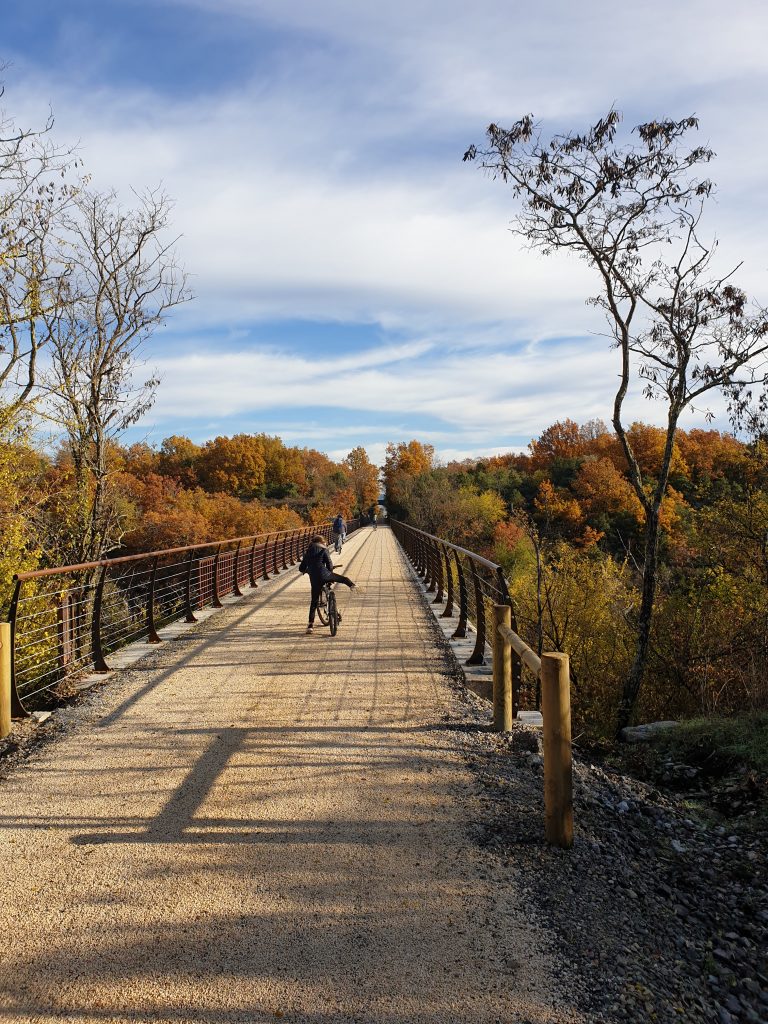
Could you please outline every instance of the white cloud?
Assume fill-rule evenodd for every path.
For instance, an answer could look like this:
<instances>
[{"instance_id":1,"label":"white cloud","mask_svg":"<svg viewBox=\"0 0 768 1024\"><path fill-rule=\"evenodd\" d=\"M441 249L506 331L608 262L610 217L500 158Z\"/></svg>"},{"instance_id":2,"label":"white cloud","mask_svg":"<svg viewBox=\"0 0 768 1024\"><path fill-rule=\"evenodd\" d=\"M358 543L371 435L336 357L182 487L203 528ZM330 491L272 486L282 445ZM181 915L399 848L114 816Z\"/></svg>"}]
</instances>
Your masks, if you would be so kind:
<instances>
[{"instance_id":1,"label":"white cloud","mask_svg":"<svg viewBox=\"0 0 768 1024\"><path fill-rule=\"evenodd\" d=\"M530 10L491 0L472 7L454 0L362 5L348 0L176 0L177 4L242 19L242 32L257 41L264 22L290 33L281 60L273 54L267 78L256 59L247 77L215 95L170 94L108 81L109 60L88 65L92 88L73 87L56 72L25 59L8 77L7 105L33 122L53 98L60 139L80 139L87 168L101 187L162 183L177 200L174 221L198 299L174 317L173 338L208 330L215 356L191 341L183 358L166 357L156 342L163 383L151 420L180 429L199 412L211 429L279 409L289 423L304 406L328 407L329 421L302 434L340 445L351 417L383 410L405 423L413 413L432 418L441 454L492 450L498 436L534 436L556 418L608 417L615 378L614 356L602 340L587 336L599 323L583 302L596 286L585 265L564 257L544 259L524 250L507 229L513 206L505 188L459 161L465 145L481 139L483 125L532 110L560 129L579 127L614 101L632 118L699 113L703 138L722 154L712 174L723 183L712 223L734 261L746 258L740 281L755 291L765 287L764 222L768 207L762 177L768 151L764 129L768 79L764 57L768 9L749 1L649 0L641 10L599 0L576 6L560 0ZM315 359L248 342L249 323L284 318L381 325L415 339L338 359L321 351ZM654 408L634 395L631 414L654 420ZM554 352L551 338L581 339Z\"/></svg>"}]
</instances>

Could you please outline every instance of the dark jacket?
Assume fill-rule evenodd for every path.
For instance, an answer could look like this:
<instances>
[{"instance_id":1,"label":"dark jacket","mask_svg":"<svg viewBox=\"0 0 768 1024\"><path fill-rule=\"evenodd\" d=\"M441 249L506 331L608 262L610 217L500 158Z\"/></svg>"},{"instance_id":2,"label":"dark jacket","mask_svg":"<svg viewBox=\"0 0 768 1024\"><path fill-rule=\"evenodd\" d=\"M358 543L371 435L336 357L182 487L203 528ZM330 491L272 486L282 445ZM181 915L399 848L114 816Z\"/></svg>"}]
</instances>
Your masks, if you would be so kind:
<instances>
[{"instance_id":1,"label":"dark jacket","mask_svg":"<svg viewBox=\"0 0 768 1024\"><path fill-rule=\"evenodd\" d=\"M326 581L333 577L333 564L324 544L312 543L308 548L299 566L299 572L308 574L312 580Z\"/></svg>"}]
</instances>

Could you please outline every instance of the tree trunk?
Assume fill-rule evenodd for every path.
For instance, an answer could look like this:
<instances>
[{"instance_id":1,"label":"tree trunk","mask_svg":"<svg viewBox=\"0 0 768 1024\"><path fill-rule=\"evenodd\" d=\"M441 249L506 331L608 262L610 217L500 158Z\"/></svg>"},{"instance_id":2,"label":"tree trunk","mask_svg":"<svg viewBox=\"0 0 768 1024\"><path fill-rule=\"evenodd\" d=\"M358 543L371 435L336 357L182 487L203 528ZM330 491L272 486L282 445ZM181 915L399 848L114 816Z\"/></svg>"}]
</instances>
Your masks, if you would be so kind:
<instances>
[{"instance_id":1,"label":"tree trunk","mask_svg":"<svg viewBox=\"0 0 768 1024\"><path fill-rule=\"evenodd\" d=\"M618 711L617 734L629 724L635 709L645 670L648 652L657 580L660 506L655 502L653 507L647 512L645 536L645 545L641 602L637 625L637 636L634 660L624 684Z\"/></svg>"}]
</instances>

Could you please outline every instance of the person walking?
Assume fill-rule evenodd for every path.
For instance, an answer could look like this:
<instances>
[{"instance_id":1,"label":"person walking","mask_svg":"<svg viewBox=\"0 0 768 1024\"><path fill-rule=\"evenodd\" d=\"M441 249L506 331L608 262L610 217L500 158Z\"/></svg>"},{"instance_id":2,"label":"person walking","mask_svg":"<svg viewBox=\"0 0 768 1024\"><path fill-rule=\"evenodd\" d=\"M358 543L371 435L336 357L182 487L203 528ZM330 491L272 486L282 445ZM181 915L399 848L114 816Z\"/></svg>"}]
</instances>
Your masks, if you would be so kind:
<instances>
[{"instance_id":1,"label":"person walking","mask_svg":"<svg viewBox=\"0 0 768 1024\"><path fill-rule=\"evenodd\" d=\"M307 633L312 633L319 599L324 585L329 582L342 583L351 589L356 589L356 584L347 577L336 573L325 543L325 539L320 535L316 535L311 538L310 543L299 566L299 572L309 576L311 587L311 595Z\"/></svg>"},{"instance_id":2,"label":"person walking","mask_svg":"<svg viewBox=\"0 0 768 1024\"><path fill-rule=\"evenodd\" d=\"M333 521L332 528L332 535L336 552L340 554L346 535L346 524L342 514L338 513Z\"/></svg>"}]
</instances>

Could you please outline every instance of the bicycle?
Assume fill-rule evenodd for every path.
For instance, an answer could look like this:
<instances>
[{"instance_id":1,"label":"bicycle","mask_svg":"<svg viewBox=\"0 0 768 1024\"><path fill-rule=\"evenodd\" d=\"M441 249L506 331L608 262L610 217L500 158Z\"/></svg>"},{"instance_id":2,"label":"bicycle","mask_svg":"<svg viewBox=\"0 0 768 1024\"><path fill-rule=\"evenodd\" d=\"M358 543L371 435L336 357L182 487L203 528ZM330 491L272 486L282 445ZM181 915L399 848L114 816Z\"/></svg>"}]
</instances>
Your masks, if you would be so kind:
<instances>
[{"instance_id":1,"label":"bicycle","mask_svg":"<svg viewBox=\"0 0 768 1024\"><path fill-rule=\"evenodd\" d=\"M318 600L317 613L320 623L329 626L331 636L335 636L337 632L339 623L343 620L338 608L336 598L334 591L334 583L328 580L323 586Z\"/></svg>"},{"instance_id":2,"label":"bicycle","mask_svg":"<svg viewBox=\"0 0 768 1024\"><path fill-rule=\"evenodd\" d=\"M335 636L342 620L342 616L338 609L337 601L334 589L335 584L334 581L328 581L323 584L318 601L317 614L320 622L324 625L329 625L331 636ZM338 563L334 565L334 570L342 567L342 563Z\"/></svg>"}]
</instances>

